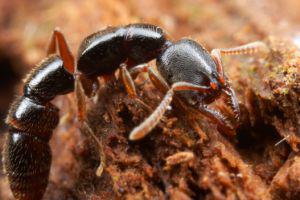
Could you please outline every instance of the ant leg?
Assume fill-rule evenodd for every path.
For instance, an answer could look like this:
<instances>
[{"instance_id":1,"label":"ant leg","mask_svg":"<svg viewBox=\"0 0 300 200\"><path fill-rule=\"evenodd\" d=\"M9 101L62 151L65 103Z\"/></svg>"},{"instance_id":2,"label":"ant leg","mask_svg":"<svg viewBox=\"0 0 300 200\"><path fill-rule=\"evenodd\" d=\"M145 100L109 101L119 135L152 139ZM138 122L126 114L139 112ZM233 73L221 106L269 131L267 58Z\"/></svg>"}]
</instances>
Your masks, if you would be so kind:
<instances>
[{"instance_id":1,"label":"ant leg","mask_svg":"<svg viewBox=\"0 0 300 200\"><path fill-rule=\"evenodd\" d=\"M136 89L132 78L130 74L127 69L125 64L122 64L120 67L120 77L123 83L128 94L131 98L136 98L137 96Z\"/></svg>"},{"instance_id":2,"label":"ant leg","mask_svg":"<svg viewBox=\"0 0 300 200\"><path fill-rule=\"evenodd\" d=\"M91 128L86 121L86 105L85 96L81 80L79 76L81 75L75 75L75 91L77 107L77 114L78 120L81 125L84 129L88 131L88 132L91 136L93 140L97 143L99 151L100 159L100 163L97 169L96 174L97 176L101 176L105 166L106 157L104 151L104 149L102 143L96 136L94 132Z\"/></svg>"},{"instance_id":3,"label":"ant leg","mask_svg":"<svg viewBox=\"0 0 300 200\"><path fill-rule=\"evenodd\" d=\"M73 109L77 107L75 106L74 102L74 98L72 94L68 94L64 96L66 97L64 98L63 99L63 105L64 107L66 103L67 109L68 111L62 115L59 122L60 124L64 124L68 122L71 123L72 123L73 119L73 113L77 112Z\"/></svg>"},{"instance_id":4,"label":"ant leg","mask_svg":"<svg viewBox=\"0 0 300 200\"><path fill-rule=\"evenodd\" d=\"M135 87L134 82L129 72L126 67L126 65L122 64L120 67L120 77L130 98L134 99L140 103L144 108L150 112L153 110L146 104L141 100L139 98L136 92L136 88Z\"/></svg>"},{"instance_id":5,"label":"ant leg","mask_svg":"<svg viewBox=\"0 0 300 200\"><path fill-rule=\"evenodd\" d=\"M89 98L95 96L100 86L99 87L99 82L97 76L88 76L81 74L80 73L79 77L82 87L83 90L85 95L89 97Z\"/></svg>"},{"instance_id":6,"label":"ant leg","mask_svg":"<svg viewBox=\"0 0 300 200\"><path fill-rule=\"evenodd\" d=\"M146 64L142 65L139 65L134 67L129 70L130 76L131 74L132 79L135 79L139 73L146 72L148 72L149 66Z\"/></svg>"},{"instance_id":7,"label":"ant leg","mask_svg":"<svg viewBox=\"0 0 300 200\"><path fill-rule=\"evenodd\" d=\"M76 99L77 109L77 117L79 122L82 123L83 123L86 118L86 101L84 92L83 88L82 83L79 77L81 75L75 75L75 87L74 87Z\"/></svg>"},{"instance_id":8,"label":"ant leg","mask_svg":"<svg viewBox=\"0 0 300 200\"><path fill-rule=\"evenodd\" d=\"M210 90L210 88L208 87L203 87L195 85L190 83L184 82L176 82L178 83L174 83L167 93L163 99L160 104L152 114L137 127L133 129L129 136L130 141L131 140L136 140L140 139L144 137L155 127L162 117L169 106L173 98L175 91L191 90L201 92L206 92Z\"/></svg>"},{"instance_id":9,"label":"ant leg","mask_svg":"<svg viewBox=\"0 0 300 200\"><path fill-rule=\"evenodd\" d=\"M102 142L102 140L99 140L96 136L94 132L88 124L87 122L83 122L82 124L85 130L87 130L92 137L95 142L96 140L96 142L98 146L100 158L100 163L96 171L96 175L99 177L101 176L106 165L106 158L103 145Z\"/></svg>"},{"instance_id":10,"label":"ant leg","mask_svg":"<svg viewBox=\"0 0 300 200\"><path fill-rule=\"evenodd\" d=\"M218 124L219 128L220 128L224 131L229 135L233 135L233 133L234 129L226 119L226 117L224 116L219 112L210 108L207 105L201 104L200 105L198 108L199 112L200 112L217 124Z\"/></svg>"},{"instance_id":11,"label":"ant leg","mask_svg":"<svg viewBox=\"0 0 300 200\"><path fill-rule=\"evenodd\" d=\"M69 48L65 38L58 28L56 28L53 32L51 36L47 51L47 55L53 54L56 53L57 48L57 44L58 46L59 53L63 61L65 67L70 73L74 73L75 67L74 57L73 56Z\"/></svg>"},{"instance_id":12,"label":"ant leg","mask_svg":"<svg viewBox=\"0 0 300 200\"><path fill-rule=\"evenodd\" d=\"M152 68L149 68L148 73L149 77L151 81L157 89L158 88L162 93L166 93L170 88L169 86L163 78L159 75L154 72Z\"/></svg>"}]
</instances>

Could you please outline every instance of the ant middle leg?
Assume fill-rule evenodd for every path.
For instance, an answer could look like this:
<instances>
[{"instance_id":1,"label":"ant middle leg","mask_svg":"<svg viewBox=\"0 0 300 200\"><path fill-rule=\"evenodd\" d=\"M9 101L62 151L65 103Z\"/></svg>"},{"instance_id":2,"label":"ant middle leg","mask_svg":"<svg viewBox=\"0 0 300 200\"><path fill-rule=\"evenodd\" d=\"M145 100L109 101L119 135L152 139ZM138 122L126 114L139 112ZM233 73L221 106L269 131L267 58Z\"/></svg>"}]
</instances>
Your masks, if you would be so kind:
<instances>
[{"instance_id":1,"label":"ant middle leg","mask_svg":"<svg viewBox=\"0 0 300 200\"><path fill-rule=\"evenodd\" d=\"M122 64L120 67L120 77L123 83L128 94L131 98L137 98L136 88L135 87L134 82L128 70L127 71L127 66L126 64Z\"/></svg>"},{"instance_id":2,"label":"ant middle leg","mask_svg":"<svg viewBox=\"0 0 300 200\"><path fill-rule=\"evenodd\" d=\"M134 82L130 73L127 69L127 65L126 64L122 64L120 67L120 78L123 83L128 94L130 98L134 99L141 105L149 112L153 111L152 110L152 108L151 108L140 99L137 94L136 89ZM140 72L140 69L142 68L136 68L139 66L132 68L137 70L135 71L137 72L133 71L135 73ZM142 70L146 70L146 67L145 69Z\"/></svg>"}]
</instances>

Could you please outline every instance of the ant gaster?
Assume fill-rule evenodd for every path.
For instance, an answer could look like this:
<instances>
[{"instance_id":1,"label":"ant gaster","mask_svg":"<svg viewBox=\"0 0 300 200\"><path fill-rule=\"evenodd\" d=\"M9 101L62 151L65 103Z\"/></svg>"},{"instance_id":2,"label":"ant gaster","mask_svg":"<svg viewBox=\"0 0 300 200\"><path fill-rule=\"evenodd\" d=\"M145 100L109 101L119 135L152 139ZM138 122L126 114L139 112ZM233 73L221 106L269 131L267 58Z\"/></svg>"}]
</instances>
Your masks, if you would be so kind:
<instances>
[{"instance_id":1,"label":"ant gaster","mask_svg":"<svg viewBox=\"0 0 300 200\"><path fill-rule=\"evenodd\" d=\"M221 62L221 54L250 53L266 46L262 43L257 42L244 46L228 49L216 49L210 54L194 41L186 39L173 43L168 38L161 28L148 24L131 24L126 26L110 28L95 33L84 39L79 49L76 67L73 57L61 32L57 30L53 32L48 49L47 57L35 68L30 72L25 81L23 95L15 100L11 106L6 121L9 127L9 131L4 148L4 165L11 189L15 198L22 200L37 199L42 199L47 187L51 162L51 151L48 143L59 120L58 109L49 102L58 95L67 94L75 90L78 107L78 118L97 141L97 139L85 121L85 95L92 96L97 89L98 85L97 77L101 76L107 80L114 76L115 71L119 69L120 77L129 95L138 100L134 84L131 75L140 72L149 72L149 77L157 87L162 90L167 88L168 92L158 107L141 125L134 129L130 135L130 140L136 140L142 138L154 128L163 115L171 101L175 91L177 96L184 100L188 105L197 107L205 115L225 130L230 130L234 129L219 112L212 110L206 106L215 99L223 92L229 97L230 106L235 113L237 121L239 117L239 108L236 97L224 74ZM140 65L148 62L153 59L157 59L158 70L162 78L145 65ZM57 47L60 55L55 54Z\"/></svg>"}]
</instances>

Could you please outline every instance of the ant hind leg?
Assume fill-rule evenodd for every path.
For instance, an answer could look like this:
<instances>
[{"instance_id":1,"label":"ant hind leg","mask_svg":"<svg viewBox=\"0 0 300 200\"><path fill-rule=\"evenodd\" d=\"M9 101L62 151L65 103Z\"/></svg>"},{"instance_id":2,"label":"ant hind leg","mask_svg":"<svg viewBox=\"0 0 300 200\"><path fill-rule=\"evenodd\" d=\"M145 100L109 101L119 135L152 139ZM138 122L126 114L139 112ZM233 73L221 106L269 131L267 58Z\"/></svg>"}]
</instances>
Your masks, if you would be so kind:
<instances>
[{"instance_id":1,"label":"ant hind leg","mask_svg":"<svg viewBox=\"0 0 300 200\"><path fill-rule=\"evenodd\" d=\"M77 115L78 121L82 123L86 118L86 98L84 93L84 89L83 88L82 83L78 75L75 75L75 93L77 108Z\"/></svg>"},{"instance_id":2,"label":"ant hind leg","mask_svg":"<svg viewBox=\"0 0 300 200\"><path fill-rule=\"evenodd\" d=\"M56 53L58 47L59 52L64 64L65 68L71 73L75 75L75 91L77 107L78 110L77 113L78 120L84 129L86 129L92 137L96 142L99 148L100 153L100 164L97 170L96 175L100 177L102 173L105 166L105 156L102 143L95 135L93 130L91 129L86 121L86 106L84 90L87 85L92 85L92 90L88 91L94 91L98 89L98 85L96 83L95 79L89 78L85 79L86 81L81 80L83 79L82 75L74 74L75 71L75 63L74 58L69 48L65 38L57 27L53 32L51 36L47 51L47 55ZM89 82L86 80L90 80Z\"/></svg>"},{"instance_id":3,"label":"ant hind leg","mask_svg":"<svg viewBox=\"0 0 300 200\"><path fill-rule=\"evenodd\" d=\"M96 143L98 147L99 151L100 159L100 163L97 169L96 174L97 176L101 176L102 173L105 167L106 155L105 157L104 148L102 143L103 142L99 140L92 129L89 125L86 120L86 104L84 91L82 85L80 78L79 78L77 74L75 77L75 91L77 107L77 114L78 120L81 125L89 134Z\"/></svg>"},{"instance_id":4,"label":"ant hind leg","mask_svg":"<svg viewBox=\"0 0 300 200\"><path fill-rule=\"evenodd\" d=\"M99 166L97 167L96 174L99 178L101 176L103 172L106 165L106 156L105 154L102 140L98 139L98 138L95 134L91 127L90 127L86 121L85 120L82 124L83 128L88 131L89 134L93 139L96 143L98 147L99 150L100 162Z\"/></svg>"},{"instance_id":5,"label":"ant hind leg","mask_svg":"<svg viewBox=\"0 0 300 200\"><path fill-rule=\"evenodd\" d=\"M74 73L75 67L75 63L74 58L69 48L66 40L62 32L57 28L53 31L53 32L51 36L49 44L47 50L47 55L53 54L57 53L56 52L58 47L59 52L60 55L63 61L65 67L70 73Z\"/></svg>"},{"instance_id":6,"label":"ant hind leg","mask_svg":"<svg viewBox=\"0 0 300 200\"><path fill-rule=\"evenodd\" d=\"M149 112L153 111L152 110L152 108L151 108L140 99L137 94L135 84L134 86L134 82L130 73L127 69L126 66L126 64L122 64L120 67L120 78L123 83L128 94L130 98L134 99L141 105ZM135 69L137 69L136 67Z\"/></svg>"}]
</instances>

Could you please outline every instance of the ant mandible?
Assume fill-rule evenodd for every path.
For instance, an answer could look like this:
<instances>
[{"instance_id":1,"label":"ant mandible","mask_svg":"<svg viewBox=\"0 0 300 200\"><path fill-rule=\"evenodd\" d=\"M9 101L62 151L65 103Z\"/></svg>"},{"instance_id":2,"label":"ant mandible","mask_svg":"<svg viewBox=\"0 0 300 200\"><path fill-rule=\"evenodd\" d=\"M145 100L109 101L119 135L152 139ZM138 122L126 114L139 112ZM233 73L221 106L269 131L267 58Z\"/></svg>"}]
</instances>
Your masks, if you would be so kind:
<instances>
[{"instance_id":1,"label":"ant mandible","mask_svg":"<svg viewBox=\"0 0 300 200\"><path fill-rule=\"evenodd\" d=\"M23 95L15 100L11 106L6 121L9 127L9 131L4 148L4 166L12 192L16 199L25 200L34 199L38 200L42 198L47 187L51 162L51 151L49 143L53 131L58 124L59 118L58 109L50 102L58 95L63 95L75 91L78 107L78 118L94 137L93 132L85 121L85 97L94 95L98 87L97 77L102 77L108 81L114 76L115 71L119 69L120 78L124 84L127 92L130 96L138 100L133 80L131 74L142 72L149 72L150 79L159 90L169 89L167 93L157 109L139 126L133 130L129 136L130 140L136 140L141 138L151 131L160 120L170 103L175 91L177 96L190 106L198 107L199 111L216 123L224 130L231 130L235 128L228 124L222 114L205 106L220 96L222 92L226 94L230 100L230 106L236 115L236 120L238 121L240 113L237 99L223 71L221 60L221 54L232 54L251 53L265 47L264 43L256 42L243 46L227 49L214 49L210 55L201 45L192 40L184 39L174 43L169 39L161 28L150 24L131 24L126 26L111 27L93 34L85 38L80 46L76 64L63 35L58 29L53 32L47 52L47 57L30 72L25 81ZM148 62L153 59L157 59L158 70L162 76L157 75L145 65L140 65ZM58 48L59 55L55 54Z\"/></svg>"}]
</instances>

